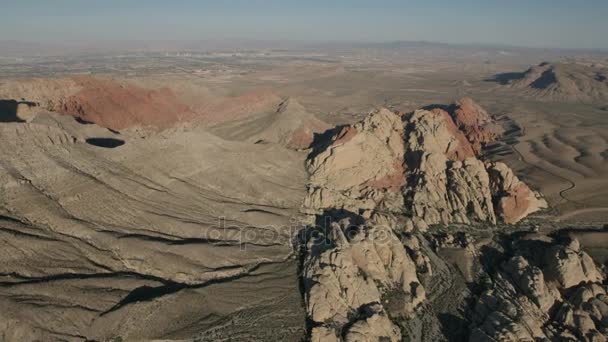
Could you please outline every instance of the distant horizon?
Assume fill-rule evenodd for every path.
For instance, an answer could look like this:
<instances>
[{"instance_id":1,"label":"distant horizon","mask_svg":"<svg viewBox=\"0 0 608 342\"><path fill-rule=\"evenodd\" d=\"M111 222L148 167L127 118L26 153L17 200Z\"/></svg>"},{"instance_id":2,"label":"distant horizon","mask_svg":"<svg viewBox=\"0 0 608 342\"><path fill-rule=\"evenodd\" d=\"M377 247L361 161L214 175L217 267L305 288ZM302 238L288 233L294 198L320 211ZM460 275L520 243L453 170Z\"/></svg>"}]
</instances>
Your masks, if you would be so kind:
<instances>
[{"instance_id":1,"label":"distant horizon","mask_svg":"<svg viewBox=\"0 0 608 342\"><path fill-rule=\"evenodd\" d=\"M9 43L28 45L38 45L56 47L80 48L94 44L103 44L110 47L119 48L125 48L120 45L132 44L153 45L166 44L201 45L198 49L214 49L221 45L228 49L238 49L238 44L250 44L243 49L281 49L280 45L285 44L287 48L315 48L334 43L336 47L363 47L369 45L396 45L401 44L447 46L456 47L473 47L493 49L523 49L557 51L587 51L608 52L608 47L573 47L517 45L502 43L466 42L458 43L441 41L419 40L371 40L365 41L338 39L327 40L305 39L264 39L242 38L213 39L99 39L44 40L26 39L0 39L0 45ZM152 50L157 48L159 52L164 48L151 46ZM184 45L183 49L193 48ZM210 43L209 47L202 46ZM266 43L270 46L262 46Z\"/></svg>"},{"instance_id":2,"label":"distant horizon","mask_svg":"<svg viewBox=\"0 0 608 342\"><path fill-rule=\"evenodd\" d=\"M552 49L601 50L608 49L608 22L604 18L608 12L608 0L587 0L574 3L568 0L514 0L507 2L496 0L335 0L331 1L313 0L302 1L294 0L177 0L170 2L159 0L138 1L134 0L6 0L0 15L0 40L47 42L65 41L105 42L118 40L133 41L215 41L248 40L306 42L340 42L361 43L368 42L421 41L460 45L490 45Z\"/></svg>"}]
</instances>

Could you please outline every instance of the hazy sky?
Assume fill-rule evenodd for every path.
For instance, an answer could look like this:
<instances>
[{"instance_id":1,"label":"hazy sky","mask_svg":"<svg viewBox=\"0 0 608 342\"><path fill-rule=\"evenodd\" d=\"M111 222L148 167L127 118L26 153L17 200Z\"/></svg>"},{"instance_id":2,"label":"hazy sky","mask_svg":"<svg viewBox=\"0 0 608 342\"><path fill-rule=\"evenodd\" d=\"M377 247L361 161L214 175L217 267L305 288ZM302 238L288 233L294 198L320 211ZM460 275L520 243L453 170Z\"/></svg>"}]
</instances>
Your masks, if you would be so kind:
<instances>
[{"instance_id":1,"label":"hazy sky","mask_svg":"<svg viewBox=\"0 0 608 342\"><path fill-rule=\"evenodd\" d=\"M423 40L453 43L485 43L548 47L583 48L608 48L608 0L213 0L0 0L0 40L206 40L237 39L331 41L335 40L366 41Z\"/></svg>"}]
</instances>

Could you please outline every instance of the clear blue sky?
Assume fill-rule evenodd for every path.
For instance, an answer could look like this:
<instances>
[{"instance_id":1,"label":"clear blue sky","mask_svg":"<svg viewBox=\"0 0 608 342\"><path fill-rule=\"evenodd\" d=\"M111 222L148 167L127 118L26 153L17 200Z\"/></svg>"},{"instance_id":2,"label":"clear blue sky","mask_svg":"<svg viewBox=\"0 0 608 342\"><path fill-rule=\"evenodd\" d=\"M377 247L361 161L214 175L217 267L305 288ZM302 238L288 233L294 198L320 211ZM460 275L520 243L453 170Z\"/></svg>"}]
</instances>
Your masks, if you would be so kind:
<instances>
[{"instance_id":1,"label":"clear blue sky","mask_svg":"<svg viewBox=\"0 0 608 342\"><path fill-rule=\"evenodd\" d=\"M206 40L236 39L330 41L337 40L361 41L422 40L454 43L484 43L549 47L582 48L608 48L608 0L332 0L106 0L0 0L0 40Z\"/></svg>"}]
</instances>

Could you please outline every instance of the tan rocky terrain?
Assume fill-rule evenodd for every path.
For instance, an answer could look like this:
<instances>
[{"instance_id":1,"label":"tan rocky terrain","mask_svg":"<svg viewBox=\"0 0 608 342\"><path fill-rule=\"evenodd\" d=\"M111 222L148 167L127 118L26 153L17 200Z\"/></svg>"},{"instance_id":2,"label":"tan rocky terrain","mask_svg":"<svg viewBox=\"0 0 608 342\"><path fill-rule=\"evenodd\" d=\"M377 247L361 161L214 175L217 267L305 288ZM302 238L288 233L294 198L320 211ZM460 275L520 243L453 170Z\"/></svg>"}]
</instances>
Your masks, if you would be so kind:
<instances>
[{"instance_id":1,"label":"tan rocky terrain","mask_svg":"<svg viewBox=\"0 0 608 342\"><path fill-rule=\"evenodd\" d=\"M225 141L202 130L175 131L144 139L116 134L94 125L81 125L70 119L51 114L39 116L31 122L2 124L0 135L2 142L1 195L2 215L2 292L3 340L81 340L85 338L103 340L119 336L139 339L192 337L238 318L243 328L262 319L256 310L265 307L263 314L270 323L273 315L280 315L285 336L296 333L302 322L294 263L290 246L291 222L303 198L305 177L302 156L272 145L256 145ZM92 137L123 140L125 144L115 148L103 148L86 143ZM238 297L221 295L224 290L238 293ZM261 297L260 287L268 289L267 295ZM234 290L223 286L227 281Z\"/></svg>"},{"instance_id":2,"label":"tan rocky terrain","mask_svg":"<svg viewBox=\"0 0 608 342\"><path fill-rule=\"evenodd\" d=\"M311 180L305 206L312 212L334 208L345 209L353 212L381 210L399 213L405 212L429 224L469 223L473 221L496 223L498 218L507 223L515 223L529 214L547 206L546 202L536 193L518 179L508 167L501 163L485 163L476 158L475 152L499 134L486 127L491 121L487 113L470 99L464 99L456 103L452 115L442 109L420 110L409 113L394 113L384 109L372 113L361 122L340 128L325 146L320 147L308 164Z\"/></svg>"},{"instance_id":3,"label":"tan rocky terrain","mask_svg":"<svg viewBox=\"0 0 608 342\"><path fill-rule=\"evenodd\" d=\"M575 239L569 239L560 243L550 238L539 236L530 236L513 243L511 255L494 272L491 287L483 291L474 307L473 317L474 327L470 337L470 341L505 340L521 341L546 340L604 341L607 337L608 298L604 284L605 276L597 268L592 258L582 250L579 241Z\"/></svg>"},{"instance_id":4,"label":"tan rocky terrain","mask_svg":"<svg viewBox=\"0 0 608 342\"><path fill-rule=\"evenodd\" d=\"M48 78L0 78L0 241L0 341L303 341L605 341L608 337L606 289L608 253L604 211L608 203L605 107L589 75L603 67L598 63L540 65L506 87L487 83L488 75L524 68L542 57L454 49L445 50L399 49L326 53L281 51L239 52L224 58L195 55L168 57L113 59L106 68L123 68L120 72L85 76L59 72ZM560 83L531 91L530 85L548 71Z\"/></svg>"}]
</instances>

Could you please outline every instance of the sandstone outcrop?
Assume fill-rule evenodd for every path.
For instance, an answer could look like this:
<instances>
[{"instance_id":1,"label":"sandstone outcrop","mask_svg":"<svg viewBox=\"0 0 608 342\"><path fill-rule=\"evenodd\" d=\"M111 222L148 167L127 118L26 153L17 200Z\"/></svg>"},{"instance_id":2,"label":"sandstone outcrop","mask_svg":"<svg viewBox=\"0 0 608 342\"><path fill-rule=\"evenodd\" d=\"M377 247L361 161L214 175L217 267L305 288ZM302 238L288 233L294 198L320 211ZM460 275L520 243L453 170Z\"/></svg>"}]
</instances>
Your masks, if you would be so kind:
<instances>
[{"instance_id":1,"label":"sandstone outcrop","mask_svg":"<svg viewBox=\"0 0 608 342\"><path fill-rule=\"evenodd\" d=\"M355 212L361 209L374 209L382 203L393 210L399 210L402 206L400 187L405 184L404 165L403 123L400 116L385 109L372 113L362 121L350 126L343 127L331 139L329 145L308 161L307 167L311 176L308 196L305 201L304 208L313 213L326 208L342 208Z\"/></svg>"},{"instance_id":2,"label":"sandstone outcrop","mask_svg":"<svg viewBox=\"0 0 608 342\"><path fill-rule=\"evenodd\" d=\"M500 219L507 223L514 223L545 205L544 201L516 177L506 165L499 163L485 163L477 158L484 144L496 138L489 115L470 99L463 99L453 106L451 113L443 109L419 110L407 114L381 109L373 112L356 124L336 128L329 138L314 145L307 163L310 179L303 209L307 214L316 215L316 221L333 222L327 227L315 227L307 239L303 254L303 278L307 315L313 323L310 332L311 341L400 341L403 335L397 322L412 319L416 311L425 301L427 293L420 279L430 279L433 275L432 262L415 233L428 229L428 224L470 223L476 221L495 223ZM518 282L509 294L499 293L507 303L511 295L517 294L517 285L533 298L525 304L539 312L552 306L554 301L546 287L542 275L524 259L515 259L504 268ZM470 264L478 255L472 240L465 235L457 237L448 235L434 240L435 247L463 251L466 260L458 263L465 280L474 281L474 271ZM525 338L527 330L515 329L503 336L510 338ZM491 326L509 319L500 313L492 313ZM339 219L346 211L364 222L353 223L351 219ZM492 308L492 295L479 300ZM539 325L534 336L543 334ZM480 310L492 311L480 304Z\"/></svg>"},{"instance_id":3,"label":"sandstone outcrop","mask_svg":"<svg viewBox=\"0 0 608 342\"><path fill-rule=\"evenodd\" d=\"M70 96L56 100L49 109L56 112L73 116L87 122L92 122L104 127L119 130L135 126L149 126L161 128L167 128L180 121L181 117L189 115L189 108L179 102L175 96L169 89L149 90L133 85L126 85L110 80L82 76L74 78L81 90Z\"/></svg>"},{"instance_id":4,"label":"sandstone outcrop","mask_svg":"<svg viewBox=\"0 0 608 342\"><path fill-rule=\"evenodd\" d=\"M488 113L479 105L470 98L466 97L455 102L450 108L450 112L453 119L458 128L464 133L471 144L475 152L479 154L483 146L488 143L492 142L498 138L499 130Z\"/></svg>"},{"instance_id":5,"label":"sandstone outcrop","mask_svg":"<svg viewBox=\"0 0 608 342\"><path fill-rule=\"evenodd\" d=\"M490 163L487 169L490 177L491 190L494 195L496 212L501 219L507 223L516 223L531 213L548 207L547 202L536 192L531 190L525 183L521 182L513 172L506 164L498 162L499 163Z\"/></svg>"},{"instance_id":6,"label":"sandstone outcrop","mask_svg":"<svg viewBox=\"0 0 608 342\"><path fill-rule=\"evenodd\" d=\"M553 243L547 246L516 249L515 256L504 262L493 278L492 286L481 295L476 304L473 315L474 326L470 337L470 341L533 341L538 340L561 341L569 340L586 341L605 341L608 330L608 298L602 283L605 279L596 267L590 256L581 250L577 239L562 243Z\"/></svg>"},{"instance_id":7,"label":"sandstone outcrop","mask_svg":"<svg viewBox=\"0 0 608 342\"><path fill-rule=\"evenodd\" d=\"M307 167L311 175L307 198L304 204L305 211L313 214L327 208L340 208L352 211L380 210L396 213L408 213L411 217L424 220L416 226L422 227L426 224L470 223L475 221L495 223L499 220L508 223L516 223L532 213L546 207L546 203L539 195L518 179L505 164L480 161L477 157L482 146L496 138L492 120L487 113L470 99L465 98L453 105L450 113L440 108L428 110L418 110L408 114L396 113L383 109L374 112L358 123L336 129L336 133L326 142L322 142L311 155Z\"/></svg>"},{"instance_id":8,"label":"sandstone outcrop","mask_svg":"<svg viewBox=\"0 0 608 342\"><path fill-rule=\"evenodd\" d=\"M281 102L281 98L269 89L255 89L236 96L206 98L199 95L194 99L175 93L182 88L176 86L174 91L168 87L152 88L133 82L111 78L84 75L52 79L38 79L22 80L0 84L0 99L24 100L36 106L36 111L44 112L48 111L71 116L85 123L92 123L115 130L122 130L131 128L157 131L185 124L195 124L210 125L243 119L254 114L270 112ZM297 131L293 143L300 143L308 138L306 131ZM33 115L26 108L20 108L26 121ZM314 129L320 128L316 126L319 122L314 122Z\"/></svg>"},{"instance_id":9,"label":"sandstone outcrop","mask_svg":"<svg viewBox=\"0 0 608 342\"><path fill-rule=\"evenodd\" d=\"M307 313L315 325L311 333L311 340L321 341L336 336L345 336L345 341L373 341L385 339L397 342L401 337L400 329L390 319L411 317L426 297L425 291L419 280L417 271L419 260L412 260L406 249L391 227L377 223L372 220L360 225L353 225L349 219L343 219L338 222L332 222L328 230L314 230L307 241L306 254L303 269L303 278ZM411 237L409 244L414 252L416 246L415 237Z\"/></svg>"}]
</instances>

